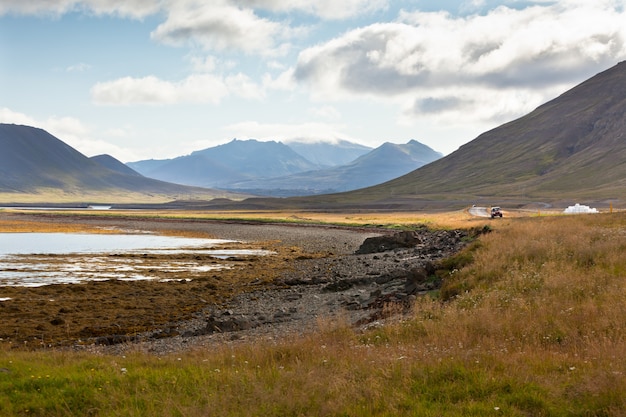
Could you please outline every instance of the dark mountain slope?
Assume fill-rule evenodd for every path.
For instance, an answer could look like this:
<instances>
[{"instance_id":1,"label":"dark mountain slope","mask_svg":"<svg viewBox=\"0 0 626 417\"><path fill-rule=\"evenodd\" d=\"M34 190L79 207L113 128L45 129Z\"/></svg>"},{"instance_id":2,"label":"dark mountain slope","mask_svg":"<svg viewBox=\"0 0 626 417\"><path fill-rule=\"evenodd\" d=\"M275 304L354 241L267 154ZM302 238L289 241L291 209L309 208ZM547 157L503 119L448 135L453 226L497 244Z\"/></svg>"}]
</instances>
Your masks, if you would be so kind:
<instances>
[{"instance_id":1,"label":"dark mountain slope","mask_svg":"<svg viewBox=\"0 0 626 417\"><path fill-rule=\"evenodd\" d=\"M626 61L614 67L595 76L521 118L484 133L448 156L399 178L379 186L357 191L350 198L379 198L392 193L409 197L446 198L465 196L488 196L553 199L563 197L615 198L626 194Z\"/></svg>"},{"instance_id":2,"label":"dark mountain slope","mask_svg":"<svg viewBox=\"0 0 626 417\"><path fill-rule=\"evenodd\" d=\"M90 159L109 169L123 174L135 176L143 176L112 156L105 154L92 156Z\"/></svg>"},{"instance_id":3,"label":"dark mountain slope","mask_svg":"<svg viewBox=\"0 0 626 417\"><path fill-rule=\"evenodd\" d=\"M348 164L337 167L314 171L309 171L284 177L246 181L228 185L226 189L237 190L248 190L256 194L276 195L276 190L281 190L284 195L306 195L353 190L381 183L405 174L415 169L442 157L442 155L429 147L413 140L405 144L398 144L386 143Z\"/></svg>"},{"instance_id":4,"label":"dark mountain slope","mask_svg":"<svg viewBox=\"0 0 626 417\"><path fill-rule=\"evenodd\" d=\"M109 158L90 159L42 129L26 126L6 124L0 124L0 192L21 193L37 193L43 190L55 189L60 192L80 194L84 192L91 193L135 193L169 195L201 195L205 197L210 195L223 196L222 192L177 185L143 177L134 172L130 175ZM107 168L106 164L114 164L114 169Z\"/></svg>"},{"instance_id":5,"label":"dark mountain slope","mask_svg":"<svg viewBox=\"0 0 626 417\"><path fill-rule=\"evenodd\" d=\"M72 148L46 132L40 129L16 125L0 124L0 186L0 190L14 191L24 191L40 187L59 187L63 185L63 179L66 172L79 172L87 166L91 166L91 162L85 161L85 157Z\"/></svg>"}]
</instances>

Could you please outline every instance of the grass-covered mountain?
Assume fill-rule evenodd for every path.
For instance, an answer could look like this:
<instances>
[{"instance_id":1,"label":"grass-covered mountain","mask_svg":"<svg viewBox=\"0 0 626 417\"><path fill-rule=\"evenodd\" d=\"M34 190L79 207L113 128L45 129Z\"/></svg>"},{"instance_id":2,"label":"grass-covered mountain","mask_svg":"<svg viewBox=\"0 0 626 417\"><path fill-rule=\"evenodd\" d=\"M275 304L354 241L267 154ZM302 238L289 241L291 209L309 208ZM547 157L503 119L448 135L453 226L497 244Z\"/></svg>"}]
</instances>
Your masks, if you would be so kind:
<instances>
[{"instance_id":1,"label":"grass-covered mountain","mask_svg":"<svg viewBox=\"0 0 626 417\"><path fill-rule=\"evenodd\" d=\"M27 126L8 124L0 124L0 193L4 201L24 201L26 195L39 195L56 198L66 201L69 197L81 202L82 196L119 198L124 196L142 200L188 198L195 196L204 198L225 196L225 193L206 189L187 187L147 178L131 170L112 157L105 155L89 158L42 129Z\"/></svg>"},{"instance_id":2,"label":"grass-covered mountain","mask_svg":"<svg viewBox=\"0 0 626 417\"><path fill-rule=\"evenodd\" d=\"M116 171L123 174L134 176L142 176L142 175L115 158L106 154L102 154L91 157L90 159L107 168L111 170Z\"/></svg>"},{"instance_id":3,"label":"grass-covered mountain","mask_svg":"<svg viewBox=\"0 0 626 417\"><path fill-rule=\"evenodd\" d=\"M232 190L238 190L260 195L308 195L324 193L332 193L353 190L378 184L403 175L419 167L441 158L442 154L419 142L412 140L405 144L398 144L386 143L371 151L344 165L320 170L304 172L287 176L274 178L251 180L228 184L226 188Z\"/></svg>"},{"instance_id":4,"label":"grass-covered mountain","mask_svg":"<svg viewBox=\"0 0 626 417\"><path fill-rule=\"evenodd\" d=\"M129 167L148 177L183 184L210 187L219 187L234 182L257 178L266 178L287 175L320 167L306 159L284 144L275 141L261 142L253 139L247 140L239 140L235 139L228 143L194 152L189 155L181 156L173 159L140 161L128 163Z\"/></svg>"},{"instance_id":5,"label":"grass-covered mountain","mask_svg":"<svg viewBox=\"0 0 626 417\"><path fill-rule=\"evenodd\" d=\"M475 203L519 205L535 202L560 203L570 204L575 202L622 206L626 207L626 62L622 62L598 74L520 118L483 133L451 154L400 177L378 185L342 193L277 200L249 199L244 202L247 207L316 208L359 209L366 208L389 209L447 208Z\"/></svg>"},{"instance_id":6,"label":"grass-covered mountain","mask_svg":"<svg viewBox=\"0 0 626 417\"><path fill-rule=\"evenodd\" d=\"M538 108L527 115L482 134L453 153L406 175L383 184L340 196L346 201L384 201L392 197L397 200L475 199L484 197L492 200L507 199L523 201L554 201L558 200L581 201L624 200L626 196L626 62L622 62L598 74Z\"/></svg>"}]
</instances>

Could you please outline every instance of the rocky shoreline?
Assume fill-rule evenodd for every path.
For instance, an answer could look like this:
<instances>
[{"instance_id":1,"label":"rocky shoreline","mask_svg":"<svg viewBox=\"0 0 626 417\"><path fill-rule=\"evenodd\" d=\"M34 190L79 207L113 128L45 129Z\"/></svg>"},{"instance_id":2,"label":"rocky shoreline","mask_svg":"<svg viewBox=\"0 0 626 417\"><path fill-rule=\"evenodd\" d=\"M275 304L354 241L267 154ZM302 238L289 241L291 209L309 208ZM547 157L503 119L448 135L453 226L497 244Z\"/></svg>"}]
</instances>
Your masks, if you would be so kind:
<instances>
[{"instance_id":1,"label":"rocky shoreline","mask_svg":"<svg viewBox=\"0 0 626 417\"><path fill-rule=\"evenodd\" d=\"M118 343L125 340L102 338L91 349L113 353L119 353L140 349L149 353L163 354L198 348L207 348L232 344L263 341L273 343L302 336L330 326L343 325L364 329L382 325L387 318L409 312L416 299L439 289L442 280L435 275L437 262L460 251L473 238L472 233L464 230L434 231L423 228L418 230L394 233L386 231L376 236L369 236L354 252L313 259L300 259L295 261L293 267L274 282L272 286L238 295L219 308L208 308L196 314L193 319L171 324L166 328L134 338L131 343Z\"/></svg>"},{"instance_id":2,"label":"rocky shoreline","mask_svg":"<svg viewBox=\"0 0 626 417\"><path fill-rule=\"evenodd\" d=\"M14 346L66 348L116 354L136 350L159 354L172 353L185 350L259 341L276 342L340 324L360 328L379 325L389 315L408 311L416 298L437 290L441 284L441 274L436 271L439 261L457 253L481 231L453 230L430 230L425 227L399 232L383 228L361 228L326 225L138 217L134 216L91 216L51 214L0 213L0 222L20 222L30 226L99 228L208 236L220 239L229 239L276 251L275 256L239 260L236 268L178 283L110 281L68 286L60 285L35 288L4 288L11 300L0 304L2 325L9 329L1 340Z\"/></svg>"}]
</instances>

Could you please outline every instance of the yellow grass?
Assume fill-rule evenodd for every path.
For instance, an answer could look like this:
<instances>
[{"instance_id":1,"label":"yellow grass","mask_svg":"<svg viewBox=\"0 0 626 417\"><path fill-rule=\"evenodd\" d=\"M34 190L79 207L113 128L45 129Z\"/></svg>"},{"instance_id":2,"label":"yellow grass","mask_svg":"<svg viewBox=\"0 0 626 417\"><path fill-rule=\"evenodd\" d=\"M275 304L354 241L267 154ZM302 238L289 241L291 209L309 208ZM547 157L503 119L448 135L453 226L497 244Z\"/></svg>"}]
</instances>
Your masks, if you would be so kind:
<instances>
[{"instance_id":1,"label":"yellow grass","mask_svg":"<svg viewBox=\"0 0 626 417\"><path fill-rule=\"evenodd\" d=\"M120 190L87 191L80 189L73 191L66 191L55 188L41 188L34 192L30 193L14 193L0 192L0 204L22 203L23 204L65 204L88 203L98 203L107 204L114 203L119 204L166 203L178 200L201 200L206 201L217 198L229 198L233 200L243 199L248 196L239 194L207 189L204 191L192 193L153 194Z\"/></svg>"},{"instance_id":2,"label":"yellow grass","mask_svg":"<svg viewBox=\"0 0 626 417\"><path fill-rule=\"evenodd\" d=\"M485 219L472 216L465 209L452 212L418 212L414 211L400 212L383 212L372 210L363 210L357 213L321 212L297 210L215 210L206 211L192 210L128 210L78 210L66 211L54 210L55 214L101 216L112 216L162 218L187 218L225 220L249 220L304 223L328 223L342 225L369 226L389 226L408 227L418 225L425 225L437 228L456 228L471 227L476 224L482 224ZM16 208L7 209L7 211L33 213L33 211ZM517 218L520 214L514 214Z\"/></svg>"},{"instance_id":3,"label":"yellow grass","mask_svg":"<svg viewBox=\"0 0 626 417\"><path fill-rule=\"evenodd\" d=\"M411 315L365 331L356 331L340 321L320 320L320 333L301 339L226 346L216 350L199 349L185 354L158 358L142 352L126 357L48 352L44 354L7 352L0 362L0 391L7 399L0 406L6 415L81 415L242 416L247 415L288 416L443 416L626 416L626 255L626 213L593 215L524 217L490 221L468 218L461 212L430 219L431 224L473 226L488 224L492 230L462 254L473 261L446 276L443 292L448 299L419 298ZM363 217L365 223L400 223L401 218L412 224L414 218L406 214ZM330 222L331 214L318 217Z\"/></svg>"}]
</instances>

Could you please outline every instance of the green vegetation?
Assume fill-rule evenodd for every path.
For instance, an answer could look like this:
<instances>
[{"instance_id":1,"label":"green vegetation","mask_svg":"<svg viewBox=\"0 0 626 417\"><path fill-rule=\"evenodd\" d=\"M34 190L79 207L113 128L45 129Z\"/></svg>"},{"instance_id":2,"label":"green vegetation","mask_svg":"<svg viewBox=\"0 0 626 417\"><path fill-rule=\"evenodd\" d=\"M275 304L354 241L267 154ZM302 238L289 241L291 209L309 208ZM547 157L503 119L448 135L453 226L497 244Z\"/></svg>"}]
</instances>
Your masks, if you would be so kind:
<instances>
[{"instance_id":1,"label":"green vegetation","mask_svg":"<svg viewBox=\"0 0 626 417\"><path fill-rule=\"evenodd\" d=\"M3 351L0 357L0 416L301 416L443 416L626 416L626 314L626 256L626 213L610 214L521 218L493 222L491 233L483 234L477 243L448 262L442 294L448 291L447 301L426 297L419 299L410 317L401 318L365 332L354 331L343 323L320 321L320 333L303 339L236 345L159 357L138 351L125 357L66 351Z\"/></svg>"}]
</instances>

